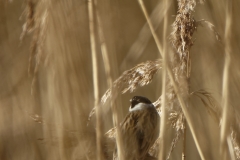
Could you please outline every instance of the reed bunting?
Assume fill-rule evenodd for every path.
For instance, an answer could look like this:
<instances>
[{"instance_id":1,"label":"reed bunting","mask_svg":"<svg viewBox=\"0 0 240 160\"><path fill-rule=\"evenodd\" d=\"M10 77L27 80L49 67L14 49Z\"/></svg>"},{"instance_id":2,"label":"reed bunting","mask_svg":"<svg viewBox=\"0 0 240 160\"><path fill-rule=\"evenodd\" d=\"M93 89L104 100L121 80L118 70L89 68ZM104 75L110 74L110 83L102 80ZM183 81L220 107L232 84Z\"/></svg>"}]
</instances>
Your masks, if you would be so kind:
<instances>
[{"instance_id":1,"label":"reed bunting","mask_svg":"<svg viewBox=\"0 0 240 160\"><path fill-rule=\"evenodd\" d=\"M159 134L159 118L160 118L158 113L151 101L145 97L139 96L134 96L130 101L131 104L129 108L129 113L128 113L123 121L120 126L120 130L122 138L122 147L123 151L122 155L124 160L145 160L148 155L148 152L152 145L153 145ZM113 157L114 160L118 160L118 158L117 147L114 152Z\"/></svg>"}]
</instances>

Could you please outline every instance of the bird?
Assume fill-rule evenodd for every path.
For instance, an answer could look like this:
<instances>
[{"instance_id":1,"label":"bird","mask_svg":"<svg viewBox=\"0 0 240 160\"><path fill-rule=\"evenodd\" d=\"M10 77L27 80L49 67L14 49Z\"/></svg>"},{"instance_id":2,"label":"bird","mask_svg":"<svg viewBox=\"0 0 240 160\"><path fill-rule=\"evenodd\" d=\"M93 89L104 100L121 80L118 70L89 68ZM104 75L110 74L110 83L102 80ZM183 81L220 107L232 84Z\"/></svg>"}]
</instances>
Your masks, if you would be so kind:
<instances>
[{"instance_id":1,"label":"bird","mask_svg":"<svg viewBox=\"0 0 240 160\"><path fill-rule=\"evenodd\" d=\"M156 109L152 103L148 98L141 96L134 96L130 101L129 113L126 116L120 125L120 133L122 141L122 153L123 159L130 160L143 160L148 159L145 157L149 157L148 151L154 143L158 137L159 136L160 118L158 113ZM117 147L115 147L115 150L113 154L113 160L118 160L118 156Z\"/></svg>"}]
</instances>

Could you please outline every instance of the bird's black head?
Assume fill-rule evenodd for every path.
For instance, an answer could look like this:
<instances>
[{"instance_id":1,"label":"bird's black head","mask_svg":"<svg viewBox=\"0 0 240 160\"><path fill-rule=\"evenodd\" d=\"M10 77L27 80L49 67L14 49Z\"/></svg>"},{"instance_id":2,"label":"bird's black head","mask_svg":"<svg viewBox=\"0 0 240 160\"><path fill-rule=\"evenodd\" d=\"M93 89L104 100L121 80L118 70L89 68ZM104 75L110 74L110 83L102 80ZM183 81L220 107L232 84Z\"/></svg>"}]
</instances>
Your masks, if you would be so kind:
<instances>
[{"instance_id":1,"label":"bird's black head","mask_svg":"<svg viewBox=\"0 0 240 160\"><path fill-rule=\"evenodd\" d=\"M134 108L138 103L153 104L152 103L148 98L140 96L135 96L130 100L131 104L130 108Z\"/></svg>"}]
</instances>

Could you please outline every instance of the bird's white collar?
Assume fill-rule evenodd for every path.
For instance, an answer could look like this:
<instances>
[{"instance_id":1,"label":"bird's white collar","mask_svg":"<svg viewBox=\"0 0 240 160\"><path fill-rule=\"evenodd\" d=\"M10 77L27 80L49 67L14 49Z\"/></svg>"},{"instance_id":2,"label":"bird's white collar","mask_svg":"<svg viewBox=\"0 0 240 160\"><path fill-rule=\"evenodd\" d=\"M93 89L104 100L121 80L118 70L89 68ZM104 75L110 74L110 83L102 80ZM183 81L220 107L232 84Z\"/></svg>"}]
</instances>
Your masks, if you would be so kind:
<instances>
[{"instance_id":1,"label":"bird's white collar","mask_svg":"<svg viewBox=\"0 0 240 160\"><path fill-rule=\"evenodd\" d=\"M153 104L139 103L138 104L133 107L135 108L131 108L131 106L129 107L129 111L132 112L133 111L140 110L150 107L154 107Z\"/></svg>"}]
</instances>

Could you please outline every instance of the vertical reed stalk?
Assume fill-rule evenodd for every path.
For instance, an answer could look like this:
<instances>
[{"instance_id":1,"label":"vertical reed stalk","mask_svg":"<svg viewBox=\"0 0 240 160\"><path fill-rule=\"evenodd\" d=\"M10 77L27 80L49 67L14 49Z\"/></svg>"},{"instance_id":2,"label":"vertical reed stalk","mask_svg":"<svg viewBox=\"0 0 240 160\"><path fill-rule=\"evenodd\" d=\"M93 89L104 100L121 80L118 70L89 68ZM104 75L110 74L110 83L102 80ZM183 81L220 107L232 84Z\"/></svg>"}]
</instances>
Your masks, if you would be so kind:
<instances>
[{"instance_id":1,"label":"vertical reed stalk","mask_svg":"<svg viewBox=\"0 0 240 160\"><path fill-rule=\"evenodd\" d=\"M183 122L185 127L183 131L183 145L182 156L182 160L185 160L186 154L186 121L184 118L184 122Z\"/></svg>"},{"instance_id":2,"label":"vertical reed stalk","mask_svg":"<svg viewBox=\"0 0 240 160\"><path fill-rule=\"evenodd\" d=\"M96 41L95 29L94 19L95 21L94 16L93 4L92 0L89 0L88 3L89 24L90 32L90 41L92 57L92 62L93 80L94 98L94 106L96 109L96 134L97 152L97 159L99 160L103 160L103 156L102 143L101 141L102 137L102 125L100 109L99 102L99 91L98 86L99 88L98 81L98 73L97 60Z\"/></svg>"},{"instance_id":3,"label":"vertical reed stalk","mask_svg":"<svg viewBox=\"0 0 240 160\"><path fill-rule=\"evenodd\" d=\"M228 0L227 2L226 19L225 38L225 61L223 75L223 83L222 94L223 100L222 98L223 105L223 109L221 133L221 148L220 150L223 160L226 160L227 158L227 136L229 133L229 90L229 71L231 60L230 53L231 55L231 35L232 29L231 31L232 21L232 0Z\"/></svg>"},{"instance_id":4,"label":"vertical reed stalk","mask_svg":"<svg viewBox=\"0 0 240 160\"><path fill-rule=\"evenodd\" d=\"M166 15L164 18L163 39L163 52L162 57L163 55L162 75L162 96L161 111L160 128L160 145L159 160L163 160L166 159L165 140L166 122L167 122L166 101L166 84L167 74L166 63L168 63L167 58L167 51L168 53L167 44L167 32L168 22L168 18ZM165 6L168 6L168 0L165 0L164 3Z\"/></svg>"},{"instance_id":5,"label":"vertical reed stalk","mask_svg":"<svg viewBox=\"0 0 240 160\"><path fill-rule=\"evenodd\" d=\"M109 59L108 54L106 43L103 32L102 25L99 13L97 7L97 1L95 1L96 8L97 26L99 36L102 55L104 63L105 73L107 78L108 88L112 88L112 83L111 70L110 63ZM121 160L122 158L122 142L120 133L120 125L118 116L116 106L113 101L111 97L110 99L110 103L112 110L112 115L114 126L115 127L117 128L116 141L118 152L118 159Z\"/></svg>"}]
</instances>

